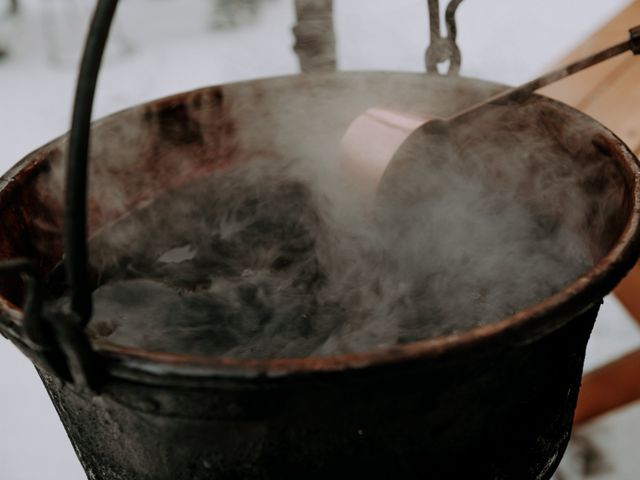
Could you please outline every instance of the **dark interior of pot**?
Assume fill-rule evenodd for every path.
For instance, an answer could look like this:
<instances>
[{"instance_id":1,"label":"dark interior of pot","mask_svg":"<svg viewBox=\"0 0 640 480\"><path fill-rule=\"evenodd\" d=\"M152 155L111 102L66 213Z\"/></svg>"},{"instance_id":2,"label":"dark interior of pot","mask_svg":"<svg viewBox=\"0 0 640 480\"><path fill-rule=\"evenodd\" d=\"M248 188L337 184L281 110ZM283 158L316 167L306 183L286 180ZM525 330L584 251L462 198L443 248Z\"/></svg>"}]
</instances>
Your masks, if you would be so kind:
<instances>
[{"instance_id":1,"label":"dark interior of pot","mask_svg":"<svg viewBox=\"0 0 640 480\"><path fill-rule=\"evenodd\" d=\"M452 124L453 152L427 157L415 174L401 184L411 196L419 189L421 199L390 215L394 220L381 226L381 252L400 251L389 276L383 255L323 252L341 265L359 262L381 272L368 298L359 290L334 301L315 303L316 289L332 281L332 276L319 272L304 258L306 239L293 233L328 218L324 211L284 220L277 237L288 242L287 255L276 254L277 271L296 267L296 288L277 297L278 304L300 307L280 321L303 318L292 333L266 323L261 289L233 283L235 302L259 306L235 316L217 311L229 323L244 321L245 332L191 328L181 347L144 336L118 335L109 310L98 309L89 330L97 346L113 343L175 353L258 358L298 357L364 351L457 332L502 319L549 297L589 272L616 245L632 214L633 173L628 170L626 148L598 123L562 105L538 96L518 105L489 105L469 119ZM131 324L175 335L152 318L190 318L191 313L165 299L175 294L197 309L212 299L201 297L202 284L188 275L170 290L154 290L158 285L130 283L149 279L131 259L148 255L163 260L163 274L195 256L184 239L217 225L222 239L233 226L220 222L235 200L224 192L240 190L253 209L306 211L309 197L344 210L335 183L339 142L351 121L371 106L443 118L486 97L500 88L483 82L409 74L345 73L270 79L204 89L149 103L108 117L93 126L90 171L89 226L95 303L110 306L118 296L108 282L127 280L126 290L140 288L120 307L138 311L149 325ZM65 147L64 137L31 154L0 183L0 219L6 227L0 242L0 258L28 257L36 259L43 274L49 274L62 258L62 205ZM2 280L3 297L13 304L20 304L20 283ZM262 238L239 247L242 259L260 249L273 250ZM341 285L371 277L370 272L342 272ZM360 302L385 306L355 315L349 309ZM63 296L64 286L54 275L49 282L52 297ZM399 314L407 300L414 305L393 329L388 319ZM141 308L138 299L148 294L164 300L153 302L153 310ZM317 181L324 187L306 192L299 179ZM245 265L233 274L239 279L255 273ZM328 221L353 226L358 215ZM319 235L329 244L336 241L335 230ZM216 345L196 341L204 335L216 336ZM429 271L415 267L426 261L437 265ZM422 280L407 290L415 270ZM159 232L169 232L167 242L158 244ZM256 340L256 330L267 330L267 337ZM172 200L188 197L190 206ZM310 344L307 339L317 334L321 340ZM422 318L440 319L426 325ZM202 265L212 269L209 257ZM266 285L270 293L280 287Z\"/></svg>"}]
</instances>

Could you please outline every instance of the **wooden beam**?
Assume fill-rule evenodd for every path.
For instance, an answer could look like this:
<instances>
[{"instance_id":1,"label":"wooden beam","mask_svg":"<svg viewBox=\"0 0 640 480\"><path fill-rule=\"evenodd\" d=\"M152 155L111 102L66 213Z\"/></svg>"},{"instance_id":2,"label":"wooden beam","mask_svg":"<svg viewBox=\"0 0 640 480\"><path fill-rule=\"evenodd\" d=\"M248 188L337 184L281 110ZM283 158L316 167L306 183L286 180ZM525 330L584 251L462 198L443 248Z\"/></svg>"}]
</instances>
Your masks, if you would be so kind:
<instances>
[{"instance_id":1,"label":"wooden beam","mask_svg":"<svg viewBox=\"0 0 640 480\"><path fill-rule=\"evenodd\" d=\"M640 399L640 349L585 375L582 380L582 384L574 417L574 424L580 424L612 410L622 407Z\"/></svg>"},{"instance_id":2,"label":"wooden beam","mask_svg":"<svg viewBox=\"0 0 640 480\"><path fill-rule=\"evenodd\" d=\"M637 264L615 290L615 294L616 296L635 320L636 322L640 323L640 264ZM638 377L638 381L640 384L640 377Z\"/></svg>"},{"instance_id":3,"label":"wooden beam","mask_svg":"<svg viewBox=\"0 0 640 480\"><path fill-rule=\"evenodd\" d=\"M296 38L294 49L298 57L302 73L327 72L336 71L336 41L333 23L333 0L295 0L297 23L292 30Z\"/></svg>"},{"instance_id":4,"label":"wooden beam","mask_svg":"<svg viewBox=\"0 0 640 480\"><path fill-rule=\"evenodd\" d=\"M597 94L607 92L609 81L633 62L631 55L624 55L610 60L541 90L541 93L569 104L579 109L584 110ZM631 27L640 24L640 1L634 1L626 8L600 29L589 37L571 53L560 61L558 65L564 65L570 63L613 44L623 41L628 38L628 31Z\"/></svg>"},{"instance_id":5,"label":"wooden beam","mask_svg":"<svg viewBox=\"0 0 640 480\"><path fill-rule=\"evenodd\" d=\"M624 57L627 57L627 64L608 79L606 88L585 101L583 110L591 116L599 120L620 137L626 144L632 148L640 145L640 56Z\"/></svg>"}]
</instances>

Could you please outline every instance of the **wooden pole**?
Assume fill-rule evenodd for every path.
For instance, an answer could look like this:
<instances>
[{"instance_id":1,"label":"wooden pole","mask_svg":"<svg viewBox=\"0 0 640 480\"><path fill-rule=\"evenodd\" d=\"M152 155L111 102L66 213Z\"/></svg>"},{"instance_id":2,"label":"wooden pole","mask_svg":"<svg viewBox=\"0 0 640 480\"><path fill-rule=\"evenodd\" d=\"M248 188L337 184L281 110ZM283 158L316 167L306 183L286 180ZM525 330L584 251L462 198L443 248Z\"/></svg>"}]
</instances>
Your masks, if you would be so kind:
<instances>
[{"instance_id":1,"label":"wooden pole","mask_svg":"<svg viewBox=\"0 0 640 480\"><path fill-rule=\"evenodd\" d=\"M335 38L333 22L333 0L295 0L297 23L293 29L294 34L296 39L294 49L299 59L301 71L305 73L318 72L328 72L335 71L336 67Z\"/></svg>"}]
</instances>

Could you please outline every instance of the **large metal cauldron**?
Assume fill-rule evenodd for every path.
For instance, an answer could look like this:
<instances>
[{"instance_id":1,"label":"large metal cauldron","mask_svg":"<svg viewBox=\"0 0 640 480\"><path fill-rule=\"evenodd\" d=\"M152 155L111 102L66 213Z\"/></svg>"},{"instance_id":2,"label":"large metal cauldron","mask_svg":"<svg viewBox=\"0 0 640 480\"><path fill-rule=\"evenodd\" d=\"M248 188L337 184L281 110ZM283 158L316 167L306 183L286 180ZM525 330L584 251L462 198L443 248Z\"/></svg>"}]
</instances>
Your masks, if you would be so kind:
<instances>
[{"instance_id":1,"label":"large metal cauldron","mask_svg":"<svg viewBox=\"0 0 640 480\"><path fill-rule=\"evenodd\" d=\"M585 347L602 297L622 278L637 256L640 191L637 161L624 145L607 130L577 112L549 100L536 99L554 114L560 145L565 125L587 121L599 134L567 139L582 153L574 158L574 168L596 167L590 186L594 213L589 241L599 261L589 274L545 302L494 324L461 334L377 352L331 358L261 361L190 357L119 348L105 343L94 345L102 373L93 393L52 376L25 335L18 310L20 284L16 278L3 283L1 329L8 337L33 359L89 476L96 479L325 478L338 475L365 478L548 478L560 459L568 439L581 376ZM249 160L253 155L287 157L334 149L350 121L373 102L395 108L445 115L477 101L497 87L465 79L447 79L416 74L354 73L276 78L203 89L152 102L108 117L93 126L92 182L89 227L93 233L135 205L228 162ZM35 259L44 275L62 258L62 199L40 186L54 181L64 156L66 137L35 151L3 177L0 190L1 258L25 256ZM114 192L124 196L121 211L99 209ZM199 159L200 170L184 172L179 165L185 156ZM314 113L294 124L290 123L291 108Z\"/></svg>"},{"instance_id":2,"label":"large metal cauldron","mask_svg":"<svg viewBox=\"0 0 640 480\"><path fill-rule=\"evenodd\" d=\"M556 468L568 440L581 377L585 348L602 298L616 285L636 260L639 246L640 174L637 161L620 140L596 122L563 105L536 96L539 118L518 120L519 108L513 107L514 122L534 136L549 135L556 146L572 153L569 168L585 170L586 215L582 220L597 265L590 272L548 300L494 324L455 335L379 351L335 357L262 361L195 357L122 348L102 341L89 347L80 331L64 328L47 316L38 337L22 319L23 286L19 278L7 277L1 283L0 331L33 360L90 479L108 480L399 478L548 479ZM396 73L329 73L276 78L202 89L151 102L108 117L92 125L91 180L88 225L90 235L171 187L186 184L231 162L250 161L254 157L293 158L306 155L321 163L331 157L349 123L370 105L445 117L490 95L501 87L467 79ZM63 200L56 186L68 144L65 136L28 155L0 180L0 259L32 258L39 276L47 275L62 258ZM513 185L515 190L544 206L544 201L522 185ZM478 125L479 137L491 139L494 130L490 124ZM62 350L52 353L47 344L51 337L64 344ZM584 128L578 134L569 127L577 123ZM548 208L562 219L562 208ZM88 385L72 381L85 375ZM186 171L183 158L194 160ZM55 366L66 363L68 372ZM292 117L291 111L308 113Z\"/></svg>"}]
</instances>

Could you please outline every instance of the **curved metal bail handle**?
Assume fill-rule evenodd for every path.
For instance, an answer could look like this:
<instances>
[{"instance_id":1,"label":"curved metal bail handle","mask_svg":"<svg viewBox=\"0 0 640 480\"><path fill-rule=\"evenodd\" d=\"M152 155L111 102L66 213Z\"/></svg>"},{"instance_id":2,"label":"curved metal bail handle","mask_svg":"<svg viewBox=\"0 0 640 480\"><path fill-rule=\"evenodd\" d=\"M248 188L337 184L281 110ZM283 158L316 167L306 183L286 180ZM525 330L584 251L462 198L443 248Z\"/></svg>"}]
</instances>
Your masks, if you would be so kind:
<instances>
[{"instance_id":1,"label":"curved metal bail handle","mask_svg":"<svg viewBox=\"0 0 640 480\"><path fill-rule=\"evenodd\" d=\"M457 29L455 15L458 8L463 0L452 0L448 5L445 12L445 21L447 28L447 33L446 37L441 36L439 0L428 0L428 4L430 23L430 43L425 54L425 60L427 72L430 73L440 74L437 68L438 64L449 61L448 75L458 75L461 63L461 52L456 42L457 38Z\"/></svg>"},{"instance_id":2,"label":"curved metal bail handle","mask_svg":"<svg viewBox=\"0 0 640 480\"><path fill-rule=\"evenodd\" d=\"M92 314L92 305L88 266L87 227L87 197L88 161L90 142L90 125L97 79L115 10L119 0L98 0L91 23L81 62L74 104L70 136L66 180L64 220L64 241L66 274L71 293L71 310L77 316L81 327L87 326Z\"/></svg>"},{"instance_id":3,"label":"curved metal bail handle","mask_svg":"<svg viewBox=\"0 0 640 480\"><path fill-rule=\"evenodd\" d=\"M79 328L77 316L59 312L47 314L43 311L43 290L39 272L33 261L25 258L18 258L0 262L0 276L19 275L23 278L26 288L23 304L22 333L15 331L6 323L0 321L0 333L26 346L33 354L28 356L38 367L42 368L66 382L71 382L81 389L95 390L99 377L99 366L89 342L84 333L83 329Z\"/></svg>"}]
</instances>

